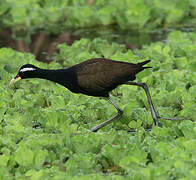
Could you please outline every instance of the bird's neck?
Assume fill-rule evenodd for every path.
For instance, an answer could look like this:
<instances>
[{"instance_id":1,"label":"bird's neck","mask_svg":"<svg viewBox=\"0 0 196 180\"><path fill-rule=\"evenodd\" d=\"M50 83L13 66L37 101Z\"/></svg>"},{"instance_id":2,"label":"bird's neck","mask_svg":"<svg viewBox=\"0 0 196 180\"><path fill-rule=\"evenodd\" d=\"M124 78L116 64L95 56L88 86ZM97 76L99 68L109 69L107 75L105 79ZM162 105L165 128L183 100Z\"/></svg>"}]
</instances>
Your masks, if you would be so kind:
<instances>
[{"instance_id":1,"label":"bird's neck","mask_svg":"<svg viewBox=\"0 0 196 180\"><path fill-rule=\"evenodd\" d=\"M69 70L69 68L67 69L50 70L44 69L40 69L36 72L32 78L37 78L46 79L57 83L69 88L71 86L75 84L77 80L76 76L73 72Z\"/></svg>"},{"instance_id":2,"label":"bird's neck","mask_svg":"<svg viewBox=\"0 0 196 180\"><path fill-rule=\"evenodd\" d=\"M58 83L58 82L61 78L60 79L61 73L57 70L51 70L43 69L39 69L34 75L32 78L36 78L45 79L56 82Z\"/></svg>"},{"instance_id":3,"label":"bird's neck","mask_svg":"<svg viewBox=\"0 0 196 180\"><path fill-rule=\"evenodd\" d=\"M56 82L58 83L62 78L62 74L61 72L63 71L57 70L52 70L44 69L40 69L38 70L31 75L33 76L29 78L36 78L45 79Z\"/></svg>"}]
</instances>

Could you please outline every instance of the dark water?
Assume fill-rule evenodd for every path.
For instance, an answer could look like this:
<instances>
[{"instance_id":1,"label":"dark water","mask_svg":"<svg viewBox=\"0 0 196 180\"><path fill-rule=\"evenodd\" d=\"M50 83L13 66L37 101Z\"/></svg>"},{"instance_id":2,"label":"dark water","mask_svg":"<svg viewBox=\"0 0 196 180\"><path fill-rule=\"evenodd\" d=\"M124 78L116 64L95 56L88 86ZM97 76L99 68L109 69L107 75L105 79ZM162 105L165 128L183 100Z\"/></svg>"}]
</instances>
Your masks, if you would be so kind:
<instances>
[{"instance_id":1,"label":"dark water","mask_svg":"<svg viewBox=\"0 0 196 180\"><path fill-rule=\"evenodd\" d=\"M196 24L189 24L187 25L181 25L173 27L161 28L153 30L148 31L146 30L141 31L139 30L121 30L118 26L102 27L89 28L72 31L72 33L80 36L81 37L92 39L99 37L105 39L106 39L111 42L114 42L122 44L126 44L128 48L133 49L137 48L141 48L143 44L149 44L152 42L160 41L164 41L167 37L167 35L171 32L178 30L185 32L196 32Z\"/></svg>"}]
</instances>

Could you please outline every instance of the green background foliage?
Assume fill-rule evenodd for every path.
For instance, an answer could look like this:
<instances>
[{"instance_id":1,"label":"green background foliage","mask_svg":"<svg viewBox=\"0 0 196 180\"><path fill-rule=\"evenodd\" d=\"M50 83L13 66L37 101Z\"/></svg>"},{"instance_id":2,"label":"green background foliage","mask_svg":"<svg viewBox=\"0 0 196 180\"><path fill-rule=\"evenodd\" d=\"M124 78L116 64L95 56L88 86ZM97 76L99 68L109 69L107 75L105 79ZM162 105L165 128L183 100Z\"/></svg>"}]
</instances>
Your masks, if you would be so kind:
<instances>
[{"instance_id":1,"label":"green background foliage","mask_svg":"<svg viewBox=\"0 0 196 180\"><path fill-rule=\"evenodd\" d=\"M122 29L134 30L138 30L142 32L149 31L153 31L157 28L168 26L170 27L174 26L178 27L183 23L188 25L193 24L195 25L196 11L196 5L195 0L136 0L125 0L121 1L117 0L108 1L104 0L95 0L92 4L88 4L86 0L27 0L4 0L0 2L0 22L3 26L1 27L8 27L12 29L13 37L17 39L24 38L28 43L30 40L30 36L38 30L42 30L47 32L58 33L70 29L74 29L96 27L95 29L101 26L105 26L116 25Z\"/></svg>"},{"instance_id":2,"label":"green background foliage","mask_svg":"<svg viewBox=\"0 0 196 180\"><path fill-rule=\"evenodd\" d=\"M70 46L63 44L58 45L59 53L54 56L54 61L48 65L37 61L32 54L17 52L8 48L0 48L0 172L0 179L57 179L146 179L178 179L187 180L196 178L195 164L196 158L196 33L183 33L178 30L169 34L166 41L153 43L148 46L143 46L142 50L127 50L122 44L110 43L98 37L92 41L84 38ZM103 55L108 58L136 63L150 58L152 69L148 69L137 75L137 82L146 82L150 88L151 95L156 108L161 116L174 117L184 117L185 121L172 121L160 120L160 127L156 127L150 132L145 132L144 128L149 128L153 123L144 91L140 88L123 85L112 92L111 96L124 111L123 117L95 133L89 132L90 128L115 115L116 111L107 101L98 98L77 94L73 94L60 85L42 79L29 79L20 81L12 87L8 87L9 82L14 76L21 65L28 63L44 68L54 69L69 66L83 61L89 58L99 57ZM24 14L19 22L15 18L12 24L37 23L32 20L42 12L39 7L43 7L55 16L48 17L50 22L55 21L62 16L57 7L63 3L70 8L84 8L88 10L89 6L83 6L83 1L44 1L32 0L31 6L36 12L32 12L31 21L25 21L25 14L30 5L25 1L20 1L20 6L25 5L22 9ZM138 13L132 17L132 9L126 10L126 4L118 5L119 1L108 1L123 8L121 17L125 20L119 20L123 28L128 19L130 23L137 23L140 28L150 20L151 6L141 13L147 18L136 22L143 6L143 1L139 0L133 7L138 7ZM171 9L160 9L167 12L172 14L166 18L168 22L179 20L187 7L182 1L172 1ZM77 10L73 12L74 26L82 26L94 22L85 17L86 21L78 23L77 19L81 12ZM103 5L106 1L96 1L96 6L101 7L96 13L104 16L104 12ZM169 3L169 1L157 1L144 1L155 6L161 3ZM12 9L6 23L9 24L9 18L13 18L13 14L19 12ZM109 14L103 23L107 24L113 17ZM135 129L136 134L128 134L129 127ZM111 13L116 9L109 6L104 6ZM12 2L7 0L4 9ZM18 1L13 1L13 6L17 5ZM61 5L63 14L68 11L63 11L64 6ZM90 16L91 10L87 14L82 16ZM1 13L5 11L2 6ZM193 0L189 3L194 5ZM81 3L81 7L76 6ZM173 5L177 9L172 9ZM156 10L154 14L161 10ZM82 133L77 135L74 133Z\"/></svg>"}]
</instances>

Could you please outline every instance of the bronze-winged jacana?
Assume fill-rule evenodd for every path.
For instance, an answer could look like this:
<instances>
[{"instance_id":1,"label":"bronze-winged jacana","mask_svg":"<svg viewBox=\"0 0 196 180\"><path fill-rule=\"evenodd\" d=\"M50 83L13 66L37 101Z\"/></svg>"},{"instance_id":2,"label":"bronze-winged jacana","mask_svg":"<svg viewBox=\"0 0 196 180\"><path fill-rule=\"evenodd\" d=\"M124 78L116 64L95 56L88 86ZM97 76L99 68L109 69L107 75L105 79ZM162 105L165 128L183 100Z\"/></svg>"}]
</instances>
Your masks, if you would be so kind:
<instances>
[{"instance_id":1,"label":"bronze-winged jacana","mask_svg":"<svg viewBox=\"0 0 196 180\"><path fill-rule=\"evenodd\" d=\"M129 85L133 85L142 87L146 92L151 111L152 116L154 123L154 125L158 125L158 118L160 118L156 112L152 102L148 88L146 84L144 83L129 82L135 80L136 74L143 70L147 68L152 68L150 67L142 67L146 64L150 62L150 60L135 64L131 63L116 61L108 59L102 58L96 58L94 59L90 59L83 62L75 65L68 68L55 70L41 69L33 65L29 64L24 65L19 69L18 73L15 78L11 80L10 85L16 82L21 79L32 78L37 78L46 79L57 83L65 87L74 93L80 93L91 96L107 98L107 100L118 110L118 114L110 119L92 128L91 131L94 132L105 126L121 115L122 115L123 111L119 107L109 96L109 92L116 88L119 85L125 84Z\"/></svg>"}]
</instances>

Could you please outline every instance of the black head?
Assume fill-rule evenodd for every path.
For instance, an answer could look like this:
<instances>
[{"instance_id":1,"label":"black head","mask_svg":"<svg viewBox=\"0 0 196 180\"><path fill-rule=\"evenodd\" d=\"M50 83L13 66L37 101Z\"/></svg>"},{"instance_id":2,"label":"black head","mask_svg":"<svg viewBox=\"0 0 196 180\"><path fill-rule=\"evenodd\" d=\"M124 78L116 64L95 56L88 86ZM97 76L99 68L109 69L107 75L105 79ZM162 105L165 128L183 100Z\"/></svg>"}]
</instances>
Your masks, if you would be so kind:
<instances>
[{"instance_id":1,"label":"black head","mask_svg":"<svg viewBox=\"0 0 196 180\"><path fill-rule=\"evenodd\" d=\"M11 80L10 85L13 84L21 79L29 78L33 78L35 77L37 73L39 73L40 68L37 67L33 65L29 64L26 64L22 66L19 70L16 76Z\"/></svg>"},{"instance_id":2,"label":"black head","mask_svg":"<svg viewBox=\"0 0 196 180\"><path fill-rule=\"evenodd\" d=\"M33 78L34 77L36 73L40 68L37 67L31 64L26 64L22 66L19 70L17 76L16 74L16 78L18 76L22 79L29 78Z\"/></svg>"}]
</instances>

